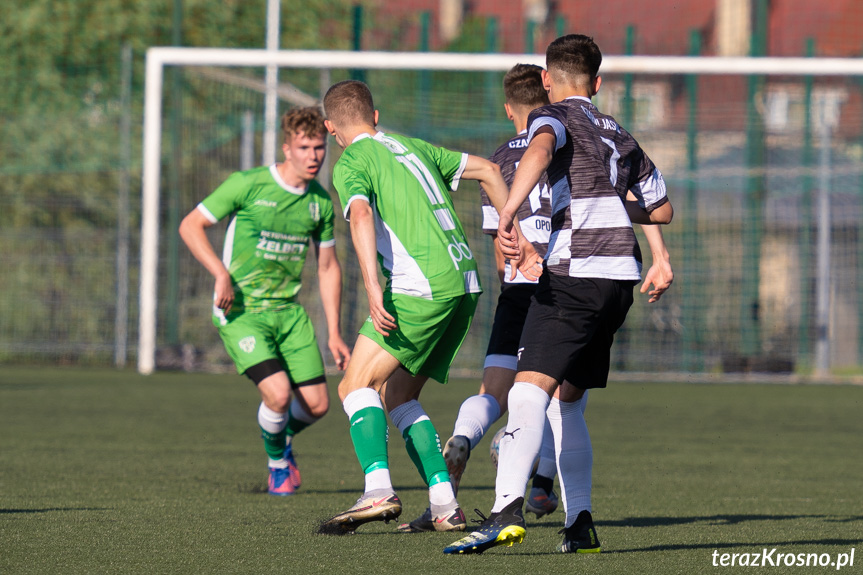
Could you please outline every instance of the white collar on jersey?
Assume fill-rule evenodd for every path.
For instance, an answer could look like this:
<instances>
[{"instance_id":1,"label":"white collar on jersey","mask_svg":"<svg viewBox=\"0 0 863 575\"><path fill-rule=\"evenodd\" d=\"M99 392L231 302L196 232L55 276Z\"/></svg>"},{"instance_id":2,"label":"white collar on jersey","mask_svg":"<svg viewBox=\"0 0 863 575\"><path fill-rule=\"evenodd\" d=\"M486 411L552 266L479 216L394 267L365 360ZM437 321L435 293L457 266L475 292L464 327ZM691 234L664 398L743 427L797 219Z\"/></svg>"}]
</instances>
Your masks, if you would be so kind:
<instances>
[{"instance_id":1,"label":"white collar on jersey","mask_svg":"<svg viewBox=\"0 0 863 575\"><path fill-rule=\"evenodd\" d=\"M278 185L286 191L295 195L301 196L305 194L308 189L308 185L304 188L300 188L287 184L281 176L278 170L277 164L272 164L270 167L270 173Z\"/></svg>"},{"instance_id":2,"label":"white collar on jersey","mask_svg":"<svg viewBox=\"0 0 863 575\"><path fill-rule=\"evenodd\" d=\"M368 138L372 138L373 136L365 132L359 134L353 139L351 143L354 143L363 139ZM379 135L382 136L384 132L378 131L377 132L374 137L378 137Z\"/></svg>"},{"instance_id":3,"label":"white collar on jersey","mask_svg":"<svg viewBox=\"0 0 863 575\"><path fill-rule=\"evenodd\" d=\"M577 99L587 101L585 102L592 103L590 98L585 97L581 96L571 96L564 99L566 100Z\"/></svg>"}]
</instances>

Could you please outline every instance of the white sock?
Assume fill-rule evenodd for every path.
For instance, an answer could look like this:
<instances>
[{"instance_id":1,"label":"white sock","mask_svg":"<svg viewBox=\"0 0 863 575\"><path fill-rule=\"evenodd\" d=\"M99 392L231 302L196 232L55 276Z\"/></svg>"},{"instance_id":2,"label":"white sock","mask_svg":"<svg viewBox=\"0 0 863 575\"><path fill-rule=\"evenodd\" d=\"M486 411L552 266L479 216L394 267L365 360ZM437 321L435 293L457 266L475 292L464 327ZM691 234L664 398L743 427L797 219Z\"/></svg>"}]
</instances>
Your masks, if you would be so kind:
<instances>
[{"instance_id":1,"label":"white sock","mask_svg":"<svg viewBox=\"0 0 863 575\"><path fill-rule=\"evenodd\" d=\"M542 443L540 451L539 461L537 467L537 474L544 477L553 478L557 473L557 468L555 452L554 436L547 417L546 417ZM558 400L552 397L551 404Z\"/></svg>"},{"instance_id":2,"label":"white sock","mask_svg":"<svg viewBox=\"0 0 863 575\"><path fill-rule=\"evenodd\" d=\"M429 487L429 499L431 507L440 507L448 505L455 500L455 494L451 482L441 482L433 485Z\"/></svg>"},{"instance_id":3,"label":"white sock","mask_svg":"<svg viewBox=\"0 0 863 575\"><path fill-rule=\"evenodd\" d=\"M537 386L529 383L516 381L508 396L509 415L505 434L500 442L500 456L495 488L496 497L492 512L499 512L515 498L524 496L526 486L533 464L539 453L545 426L546 412L550 399L547 393Z\"/></svg>"},{"instance_id":4,"label":"white sock","mask_svg":"<svg viewBox=\"0 0 863 575\"><path fill-rule=\"evenodd\" d=\"M282 413L274 411L269 408L261 401L258 412L258 422L261 428L265 431L272 434L279 433L285 429L288 419L287 413Z\"/></svg>"},{"instance_id":5,"label":"white sock","mask_svg":"<svg viewBox=\"0 0 863 575\"><path fill-rule=\"evenodd\" d=\"M429 419L421 404L416 400L411 400L393 409L389 414L391 419L402 435L406 429L417 422Z\"/></svg>"},{"instance_id":6,"label":"white sock","mask_svg":"<svg viewBox=\"0 0 863 575\"><path fill-rule=\"evenodd\" d=\"M365 475L365 482L364 493L368 493L374 490L384 490L390 492L394 492L389 471L389 469L384 468L382 469L376 469L370 472Z\"/></svg>"},{"instance_id":7,"label":"white sock","mask_svg":"<svg viewBox=\"0 0 863 575\"><path fill-rule=\"evenodd\" d=\"M356 412L369 407L376 407L383 410L383 406L378 392L371 388L362 388L349 393L345 398L343 402L343 408L349 420L351 419Z\"/></svg>"},{"instance_id":8,"label":"white sock","mask_svg":"<svg viewBox=\"0 0 863 575\"><path fill-rule=\"evenodd\" d=\"M482 394L468 397L461 405L454 427L453 436L460 435L467 437L470 442L471 450L475 447L483 437L493 423L500 419L501 411L498 401L491 394Z\"/></svg>"},{"instance_id":9,"label":"white sock","mask_svg":"<svg viewBox=\"0 0 863 575\"><path fill-rule=\"evenodd\" d=\"M554 435L555 449L558 455L557 460L561 495L566 513L565 526L571 526L580 512L584 510L591 511L592 464L593 458L592 447L584 415L587 399L586 395L576 402L552 402L547 413Z\"/></svg>"}]
</instances>

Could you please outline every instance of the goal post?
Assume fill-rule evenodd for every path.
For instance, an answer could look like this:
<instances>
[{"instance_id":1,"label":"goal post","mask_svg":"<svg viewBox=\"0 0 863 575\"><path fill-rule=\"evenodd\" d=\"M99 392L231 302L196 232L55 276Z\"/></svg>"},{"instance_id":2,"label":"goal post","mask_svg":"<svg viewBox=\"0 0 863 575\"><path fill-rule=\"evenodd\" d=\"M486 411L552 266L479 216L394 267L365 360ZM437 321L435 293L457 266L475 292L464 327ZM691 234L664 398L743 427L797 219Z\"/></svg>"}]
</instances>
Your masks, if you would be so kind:
<instances>
[{"instance_id":1,"label":"goal post","mask_svg":"<svg viewBox=\"0 0 863 575\"><path fill-rule=\"evenodd\" d=\"M163 81L166 66L198 67L259 67L276 66L280 68L338 70L361 69L367 70L504 72L517 63L544 65L544 56L537 54L471 54L459 53L254 50L234 49L155 47L146 52L141 223L141 245L137 368L140 373L149 374L156 368L160 193L162 150ZM823 58L756 58L630 56L604 56L600 74L629 74L664 77L685 75L770 76L783 76L795 78L833 76L848 77L863 76L863 59Z\"/></svg>"}]
</instances>

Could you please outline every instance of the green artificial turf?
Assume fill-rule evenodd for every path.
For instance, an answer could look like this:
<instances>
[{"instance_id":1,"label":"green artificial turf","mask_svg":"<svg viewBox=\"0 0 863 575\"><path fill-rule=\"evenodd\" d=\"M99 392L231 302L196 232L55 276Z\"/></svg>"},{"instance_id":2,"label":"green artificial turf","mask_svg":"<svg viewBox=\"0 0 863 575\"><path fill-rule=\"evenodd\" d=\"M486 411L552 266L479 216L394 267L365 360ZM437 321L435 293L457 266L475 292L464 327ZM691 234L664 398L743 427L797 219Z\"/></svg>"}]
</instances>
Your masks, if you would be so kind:
<instances>
[{"instance_id":1,"label":"green artificial turf","mask_svg":"<svg viewBox=\"0 0 863 575\"><path fill-rule=\"evenodd\" d=\"M842 571L863 572L863 387L757 384L611 383L608 389L591 392L586 415L594 446L593 507L602 555L554 554L564 516L562 509L537 521L529 514L526 541L511 548L495 548L479 556L443 556L442 548L459 537L449 534L397 534L394 523L365 525L353 536L335 537L314 534L321 520L352 505L363 489L362 476L351 446L346 419L333 390L330 414L295 439L295 450L305 483L296 495L282 499L266 495L266 461L255 420L258 398L252 384L240 376L164 373L144 377L124 370L0 368L0 573L305 573L398 575L405 573L505 574L754 573L761 569L713 566L723 554L792 553L836 557L855 549L854 563ZM475 507L487 514L493 501L494 470L488 456L489 435L472 453L458 498L470 519ZM427 505L427 492L405 452L400 434L391 426L390 454L393 480L405 507L402 520L414 519ZM422 400L444 441L449 435L461 401L478 389L477 381L454 381L444 387L430 381ZM767 566L768 573L820 573L837 571L835 566Z\"/></svg>"}]
</instances>

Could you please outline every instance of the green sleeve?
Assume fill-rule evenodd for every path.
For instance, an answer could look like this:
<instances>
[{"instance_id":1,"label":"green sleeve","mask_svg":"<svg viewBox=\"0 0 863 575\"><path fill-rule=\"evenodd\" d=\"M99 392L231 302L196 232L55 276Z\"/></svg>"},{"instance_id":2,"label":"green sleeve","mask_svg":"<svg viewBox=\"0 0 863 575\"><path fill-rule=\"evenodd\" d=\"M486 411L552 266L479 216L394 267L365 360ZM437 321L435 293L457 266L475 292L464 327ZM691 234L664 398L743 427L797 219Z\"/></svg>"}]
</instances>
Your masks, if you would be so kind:
<instances>
[{"instance_id":1,"label":"green sleeve","mask_svg":"<svg viewBox=\"0 0 863 575\"><path fill-rule=\"evenodd\" d=\"M466 162L466 155L460 152L456 152L442 147L436 147L422 140L415 139L414 142L436 165L446 185L452 190L456 189Z\"/></svg>"},{"instance_id":2,"label":"green sleeve","mask_svg":"<svg viewBox=\"0 0 863 575\"><path fill-rule=\"evenodd\" d=\"M351 201L359 197L364 199L370 203L372 202L373 188L369 176L363 168L358 165L357 159L352 157L347 150L335 165L333 173L333 183L338 192L339 197L344 213L345 218L348 219L348 214Z\"/></svg>"},{"instance_id":3,"label":"green sleeve","mask_svg":"<svg viewBox=\"0 0 863 575\"><path fill-rule=\"evenodd\" d=\"M248 186L242 173L235 172L213 192L206 198L201 203L217 221L241 209L249 190Z\"/></svg>"}]
</instances>

